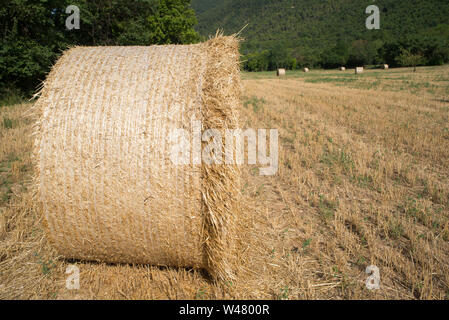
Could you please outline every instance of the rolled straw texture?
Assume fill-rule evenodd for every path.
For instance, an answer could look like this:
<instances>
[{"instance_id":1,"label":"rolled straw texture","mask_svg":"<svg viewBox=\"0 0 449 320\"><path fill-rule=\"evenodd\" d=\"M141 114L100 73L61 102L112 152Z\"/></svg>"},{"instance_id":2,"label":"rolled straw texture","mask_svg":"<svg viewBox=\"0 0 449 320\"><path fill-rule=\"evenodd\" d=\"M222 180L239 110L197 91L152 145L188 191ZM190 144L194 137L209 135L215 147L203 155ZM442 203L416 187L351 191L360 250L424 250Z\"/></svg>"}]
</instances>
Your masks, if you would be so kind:
<instances>
[{"instance_id":1,"label":"rolled straw texture","mask_svg":"<svg viewBox=\"0 0 449 320\"><path fill-rule=\"evenodd\" d=\"M75 47L65 52L55 65L46 80L35 107L40 119L36 126L35 152L36 166L35 182L37 199L41 204L48 237L60 254L67 258L122 263L148 264L166 266L205 268L216 280L233 278L236 252L239 170L236 166L213 165L174 165L170 159L170 132L174 129L183 128L190 132L192 119L202 121L203 129L213 128L222 131L237 126L237 110L240 104L241 85L240 80L238 42L237 38L220 36L202 44L137 47Z\"/></svg>"}]
</instances>

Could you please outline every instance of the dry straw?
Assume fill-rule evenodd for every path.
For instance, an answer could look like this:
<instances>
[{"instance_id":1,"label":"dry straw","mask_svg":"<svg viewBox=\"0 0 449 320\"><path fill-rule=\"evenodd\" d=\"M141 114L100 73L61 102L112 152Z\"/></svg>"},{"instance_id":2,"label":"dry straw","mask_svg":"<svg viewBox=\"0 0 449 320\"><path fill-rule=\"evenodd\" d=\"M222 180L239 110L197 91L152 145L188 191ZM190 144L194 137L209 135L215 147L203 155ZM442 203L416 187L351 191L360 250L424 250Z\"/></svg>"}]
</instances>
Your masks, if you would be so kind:
<instances>
[{"instance_id":1,"label":"dry straw","mask_svg":"<svg viewBox=\"0 0 449 320\"><path fill-rule=\"evenodd\" d=\"M5 237L7 229L7 221L5 215L5 214L1 208L0 210L0 240L3 240L4 236Z\"/></svg>"},{"instance_id":2,"label":"dry straw","mask_svg":"<svg viewBox=\"0 0 449 320\"><path fill-rule=\"evenodd\" d=\"M286 70L282 68L278 69L277 70L277 74L278 78L280 76L285 76L286 74Z\"/></svg>"},{"instance_id":3,"label":"dry straw","mask_svg":"<svg viewBox=\"0 0 449 320\"><path fill-rule=\"evenodd\" d=\"M35 106L40 118L35 130L36 194L41 205L48 237L60 254L67 258L123 263L148 264L166 266L205 268L216 280L232 279L237 261L236 238L239 234L238 216L239 170L236 166L174 165L170 159L169 134L173 128L191 129L191 120L201 120L204 130L210 128L219 129L224 136L225 129L237 127L237 110L240 105L241 86L239 67L238 38L218 36L202 44L137 47L76 47L66 51L53 68L44 84L40 97Z\"/></svg>"}]
</instances>

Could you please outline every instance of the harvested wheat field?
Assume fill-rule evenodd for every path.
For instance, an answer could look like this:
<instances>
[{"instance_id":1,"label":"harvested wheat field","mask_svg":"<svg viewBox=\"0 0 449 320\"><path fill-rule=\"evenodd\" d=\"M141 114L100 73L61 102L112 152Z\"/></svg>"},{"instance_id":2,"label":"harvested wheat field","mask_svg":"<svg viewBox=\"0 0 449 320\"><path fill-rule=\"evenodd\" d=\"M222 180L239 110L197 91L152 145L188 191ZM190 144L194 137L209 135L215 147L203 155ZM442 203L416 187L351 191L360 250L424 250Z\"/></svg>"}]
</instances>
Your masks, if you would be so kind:
<instances>
[{"instance_id":1,"label":"harvested wheat field","mask_svg":"<svg viewBox=\"0 0 449 320\"><path fill-rule=\"evenodd\" d=\"M289 72L284 78L277 78L273 72L243 74L244 98L239 120L241 128L279 128L279 171L274 177L260 176L256 166L243 166L241 219L249 226L241 236L245 241L240 270L233 281L214 281L200 269L92 262L65 259L57 254L46 238L40 213L31 188L33 140L30 136L36 119L26 116L32 105L28 103L0 108L0 227L0 298L29 299L449 299L449 66L417 69L366 70L356 77L353 70L339 71ZM373 264L380 269L381 285L380 290L367 290L365 268ZM66 290L66 267L73 264L80 268L80 290Z\"/></svg>"}]
</instances>

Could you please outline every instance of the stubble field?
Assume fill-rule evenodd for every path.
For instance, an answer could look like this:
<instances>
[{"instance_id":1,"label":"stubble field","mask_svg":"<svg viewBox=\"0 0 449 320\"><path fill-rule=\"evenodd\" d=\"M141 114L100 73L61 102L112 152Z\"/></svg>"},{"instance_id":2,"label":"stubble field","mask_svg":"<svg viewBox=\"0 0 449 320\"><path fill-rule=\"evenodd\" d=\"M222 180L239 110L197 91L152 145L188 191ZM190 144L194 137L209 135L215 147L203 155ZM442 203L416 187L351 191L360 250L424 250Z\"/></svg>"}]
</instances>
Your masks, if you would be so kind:
<instances>
[{"instance_id":1,"label":"stubble field","mask_svg":"<svg viewBox=\"0 0 449 320\"><path fill-rule=\"evenodd\" d=\"M38 208L29 189L32 167L31 156L33 119L26 116L31 103L0 107L0 299L327 299L449 299L449 66L413 69L369 70L357 76L350 70L343 72L332 71L292 72L280 80L271 73L243 74L244 93L240 127L280 129L279 172L271 177L259 176L257 167L245 166L241 193L245 200L242 215L252 227L247 231L243 266L234 282L213 284L202 271L148 266L118 265L65 260L57 256L46 241ZM80 270L81 290L71 291L66 290L66 266L76 264ZM381 285L380 290L367 291L365 268L373 264L380 269Z\"/></svg>"}]
</instances>

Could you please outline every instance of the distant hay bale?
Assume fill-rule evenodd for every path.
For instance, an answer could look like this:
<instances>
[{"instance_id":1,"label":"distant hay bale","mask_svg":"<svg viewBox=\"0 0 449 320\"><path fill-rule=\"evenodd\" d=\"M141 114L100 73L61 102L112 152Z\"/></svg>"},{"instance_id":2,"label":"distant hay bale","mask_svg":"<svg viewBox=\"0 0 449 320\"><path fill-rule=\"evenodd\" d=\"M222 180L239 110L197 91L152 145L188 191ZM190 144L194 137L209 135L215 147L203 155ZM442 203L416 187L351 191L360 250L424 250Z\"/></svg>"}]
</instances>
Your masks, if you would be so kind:
<instances>
[{"instance_id":1,"label":"distant hay bale","mask_svg":"<svg viewBox=\"0 0 449 320\"><path fill-rule=\"evenodd\" d=\"M364 72L364 68L362 67L356 67L355 72L355 74L360 74Z\"/></svg>"},{"instance_id":2,"label":"distant hay bale","mask_svg":"<svg viewBox=\"0 0 449 320\"><path fill-rule=\"evenodd\" d=\"M35 131L36 193L42 208L48 238L63 257L117 263L129 263L184 267L204 268L217 280L231 279L236 265L236 238L239 234L238 220L239 170L237 166L205 165L175 165L170 159L169 147L171 130L182 128L191 129L191 120L202 121L203 130L216 128L224 135L225 128L236 128L241 94L238 41L235 37L219 36L204 43L191 45L104 47L76 47L66 51L53 68L46 81L35 109L40 118Z\"/></svg>"},{"instance_id":3,"label":"distant hay bale","mask_svg":"<svg viewBox=\"0 0 449 320\"><path fill-rule=\"evenodd\" d=\"M387 70L389 69L389 65L387 64L383 64L382 67L382 69Z\"/></svg>"},{"instance_id":4,"label":"distant hay bale","mask_svg":"<svg viewBox=\"0 0 449 320\"><path fill-rule=\"evenodd\" d=\"M340 71L345 71L347 69L344 67L340 67Z\"/></svg>"},{"instance_id":5,"label":"distant hay bale","mask_svg":"<svg viewBox=\"0 0 449 320\"><path fill-rule=\"evenodd\" d=\"M277 70L277 74L278 78L280 76L285 76L286 74L286 69L282 68L278 69Z\"/></svg>"},{"instance_id":6,"label":"distant hay bale","mask_svg":"<svg viewBox=\"0 0 449 320\"><path fill-rule=\"evenodd\" d=\"M308 72L310 72L309 68L304 68L303 71L307 73Z\"/></svg>"}]
</instances>

